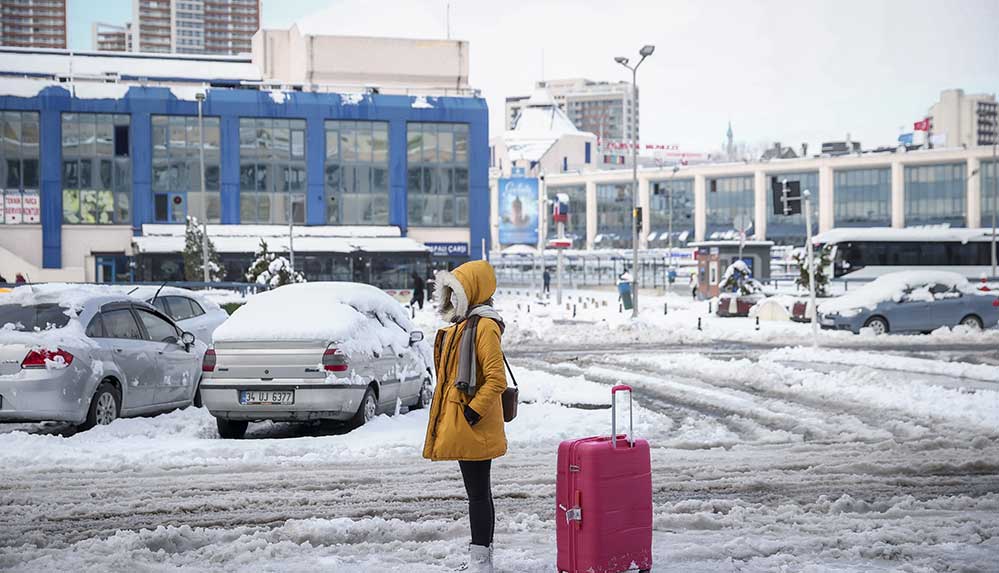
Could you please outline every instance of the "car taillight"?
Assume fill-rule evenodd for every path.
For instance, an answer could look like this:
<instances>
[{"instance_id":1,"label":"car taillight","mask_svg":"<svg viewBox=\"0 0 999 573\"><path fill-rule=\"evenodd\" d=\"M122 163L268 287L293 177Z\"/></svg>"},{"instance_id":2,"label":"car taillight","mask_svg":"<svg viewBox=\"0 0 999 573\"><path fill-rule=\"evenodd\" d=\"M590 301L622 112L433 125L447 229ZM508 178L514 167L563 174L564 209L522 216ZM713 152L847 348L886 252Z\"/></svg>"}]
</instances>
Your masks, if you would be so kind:
<instances>
[{"instance_id":1,"label":"car taillight","mask_svg":"<svg viewBox=\"0 0 999 573\"><path fill-rule=\"evenodd\" d=\"M214 349L208 349L203 357L202 372L214 372L216 364L216 354Z\"/></svg>"},{"instance_id":2,"label":"car taillight","mask_svg":"<svg viewBox=\"0 0 999 573\"><path fill-rule=\"evenodd\" d=\"M348 370L348 366L345 355L338 350L332 347L328 347L323 354L322 363L324 370L328 372L344 372Z\"/></svg>"},{"instance_id":3,"label":"car taillight","mask_svg":"<svg viewBox=\"0 0 999 573\"><path fill-rule=\"evenodd\" d=\"M992 306L995 307L999 307L999 297L998 297L993 301Z\"/></svg>"},{"instance_id":4,"label":"car taillight","mask_svg":"<svg viewBox=\"0 0 999 573\"><path fill-rule=\"evenodd\" d=\"M67 366L71 364L74 358L73 354L61 349L52 350L42 349L30 350L21 363L21 369L30 368L45 368L48 361Z\"/></svg>"}]
</instances>

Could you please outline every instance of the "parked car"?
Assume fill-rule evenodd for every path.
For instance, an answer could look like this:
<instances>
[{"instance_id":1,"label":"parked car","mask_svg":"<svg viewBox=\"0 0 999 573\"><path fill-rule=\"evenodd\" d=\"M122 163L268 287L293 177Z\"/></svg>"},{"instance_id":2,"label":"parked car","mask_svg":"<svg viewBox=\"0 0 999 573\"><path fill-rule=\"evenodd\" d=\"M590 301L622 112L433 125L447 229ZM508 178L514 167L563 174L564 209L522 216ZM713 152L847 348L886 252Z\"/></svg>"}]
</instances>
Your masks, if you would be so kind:
<instances>
[{"instance_id":1,"label":"parked car","mask_svg":"<svg viewBox=\"0 0 999 573\"><path fill-rule=\"evenodd\" d=\"M189 405L194 399L200 375L200 365L207 346L151 305L106 288L71 285L37 285L18 287L0 301L0 422L65 421L88 428L98 424L109 424L117 418L155 413Z\"/></svg>"},{"instance_id":2,"label":"parked car","mask_svg":"<svg viewBox=\"0 0 999 573\"><path fill-rule=\"evenodd\" d=\"M375 287L366 284L326 282L288 285L250 297L214 334L213 347L205 354L201 392L205 405L216 418L219 434L224 438L243 438L249 422L266 420L285 421L336 420L362 425L380 413L394 413L398 401L404 406L417 409L429 405L432 396L431 353L422 332L415 329L403 307L389 295Z\"/></svg>"},{"instance_id":3,"label":"parked car","mask_svg":"<svg viewBox=\"0 0 999 573\"><path fill-rule=\"evenodd\" d=\"M958 325L979 329L995 327L999 319L999 299L993 294L978 291L960 274L943 271L903 271L883 275L867 285L819 305L817 314L822 328L846 330L859 333L861 328L870 328L876 335L891 332L930 332L942 326L952 327Z\"/></svg>"},{"instance_id":4,"label":"parked car","mask_svg":"<svg viewBox=\"0 0 999 573\"><path fill-rule=\"evenodd\" d=\"M194 291L170 286L141 285L125 287L127 294L148 302L170 317L184 330L193 333L197 339L210 343L214 330L228 318L228 313L214 302Z\"/></svg>"}]
</instances>

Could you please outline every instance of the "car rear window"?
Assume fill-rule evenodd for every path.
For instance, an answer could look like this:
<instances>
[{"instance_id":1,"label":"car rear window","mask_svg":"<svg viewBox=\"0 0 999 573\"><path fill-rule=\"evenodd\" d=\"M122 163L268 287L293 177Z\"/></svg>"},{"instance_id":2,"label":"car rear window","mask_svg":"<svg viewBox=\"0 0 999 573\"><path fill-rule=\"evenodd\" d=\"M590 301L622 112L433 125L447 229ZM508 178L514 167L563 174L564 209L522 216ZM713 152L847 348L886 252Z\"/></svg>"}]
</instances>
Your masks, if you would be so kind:
<instances>
[{"instance_id":1,"label":"car rear window","mask_svg":"<svg viewBox=\"0 0 999 573\"><path fill-rule=\"evenodd\" d=\"M194 317L201 313L195 313L195 312L192 306L192 302L189 298L178 296L171 296L166 297L170 308L170 316L176 320L183 320Z\"/></svg>"},{"instance_id":2,"label":"car rear window","mask_svg":"<svg viewBox=\"0 0 999 573\"><path fill-rule=\"evenodd\" d=\"M70 318L66 313L67 309L56 303L46 303L31 305L20 305L12 304L0 305L0 324L5 328L12 328L18 331L29 332L54 328L61 328L67 325Z\"/></svg>"}]
</instances>

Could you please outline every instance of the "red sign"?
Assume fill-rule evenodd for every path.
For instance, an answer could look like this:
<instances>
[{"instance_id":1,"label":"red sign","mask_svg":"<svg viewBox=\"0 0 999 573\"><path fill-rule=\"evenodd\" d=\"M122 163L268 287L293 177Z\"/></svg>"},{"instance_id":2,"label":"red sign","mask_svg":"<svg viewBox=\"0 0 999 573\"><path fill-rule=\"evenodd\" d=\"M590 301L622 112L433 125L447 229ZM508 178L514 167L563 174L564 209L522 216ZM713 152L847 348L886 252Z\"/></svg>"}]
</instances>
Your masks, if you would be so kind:
<instances>
[{"instance_id":1,"label":"red sign","mask_svg":"<svg viewBox=\"0 0 999 573\"><path fill-rule=\"evenodd\" d=\"M926 118L920 121L914 122L913 127L915 131L930 131L930 118Z\"/></svg>"}]
</instances>

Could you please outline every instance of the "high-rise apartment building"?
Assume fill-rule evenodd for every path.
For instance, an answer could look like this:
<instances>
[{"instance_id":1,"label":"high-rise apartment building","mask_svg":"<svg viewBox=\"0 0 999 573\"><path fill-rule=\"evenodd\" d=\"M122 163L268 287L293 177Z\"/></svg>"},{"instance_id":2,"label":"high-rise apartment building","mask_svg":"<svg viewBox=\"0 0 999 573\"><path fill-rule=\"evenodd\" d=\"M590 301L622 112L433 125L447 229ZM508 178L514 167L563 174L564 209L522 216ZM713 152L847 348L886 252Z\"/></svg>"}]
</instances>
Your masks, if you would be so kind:
<instances>
[{"instance_id":1,"label":"high-rise apartment building","mask_svg":"<svg viewBox=\"0 0 999 573\"><path fill-rule=\"evenodd\" d=\"M132 36L131 23L127 23L123 26L116 25L99 22L92 23L92 43L94 51L110 51L119 52L132 51Z\"/></svg>"},{"instance_id":2,"label":"high-rise apartment building","mask_svg":"<svg viewBox=\"0 0 999 573\"><path fill-rule=\"evenodd\" d=\"M569 118L579 130L593 133L603 140L627 142L633 140L632 125L632 114L638 117L639 109L637 96L634 111L631 105L631 84L627 82L600 82L579 78L573 79L540 81L536 83L538 88L546 88L552 96L556 104ZM515 126L521 110L527 102L527 97L507 97L506 102L506 129L511 129ZM634 139L638 139L639 129L634 135Z\"/></svg>"},{"instance_id":3,"label":"high-rise apartment building","mask_svg":"<svg viewBox=\"0 0 999 573\"><path fill-rule=\"evenodd\" d=\"M199 53L236 55L251 52L252 35L260 28L261 0L133 0L132 50L142 52Z\"/></svg>"},{"instance_id":4,"label":"high-rise apartment building","mask_svg":"<svg viewBox=\"0 0 999 573\"><path fill-rule=\"evenodd\" d=\"M990 94L965 94L961 88L942 91L939 101L929 108L930 131L934 139L939 142L936 146L956 147L961 146L969 147L994 144L998 135L996 127L997 115L997 102L995 96Z\"/></svg>"},{"instance_id":5,"label":"high-rise apartment building","mask_svg":"<svg viewBox=\"0 0 999 573\"><path fill-rule=\"evenodd\" d=\"M65 49L67 45L66 18L66 0L0 0L0 45L21 47Z\"/></svg>"}]
</instances>

